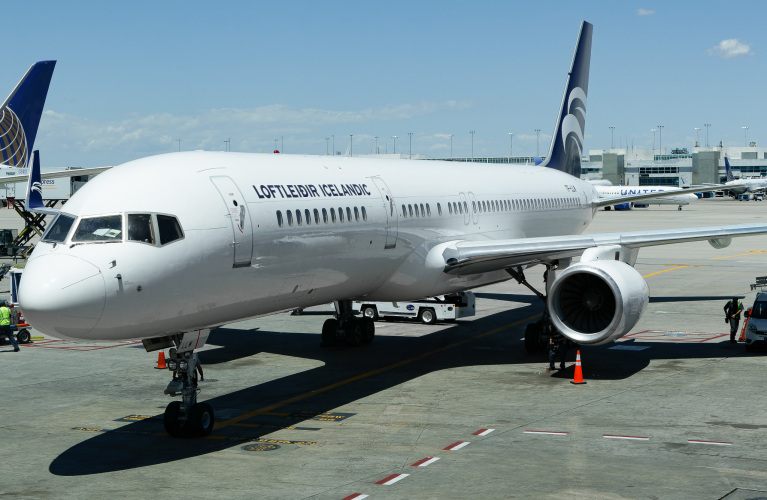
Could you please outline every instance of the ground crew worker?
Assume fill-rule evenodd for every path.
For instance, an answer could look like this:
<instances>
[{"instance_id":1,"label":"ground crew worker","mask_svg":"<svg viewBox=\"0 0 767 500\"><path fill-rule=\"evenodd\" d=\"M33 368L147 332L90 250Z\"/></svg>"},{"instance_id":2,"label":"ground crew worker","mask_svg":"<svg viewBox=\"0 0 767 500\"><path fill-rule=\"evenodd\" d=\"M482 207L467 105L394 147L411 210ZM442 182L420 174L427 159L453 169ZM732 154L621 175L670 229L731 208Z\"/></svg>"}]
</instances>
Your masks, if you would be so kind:
<instances>
[{"instance_id":1,"label":"ground crew worker","mask_svg":"<svg viewBox=\"0 0 767 500\"><path fill-rule=\"evenodd\" d=\"M736 337L742 310L743 310L743 303L736 297L734 297L724 305L725 321L730 323L730 343L736 343Z\"/></svg>"},{"instance_id":2,"label":"ground crew worker","mask_svg":"<svg viewBox=\"0 0 767 500\"><path fill-rule=\"evenodd\" d=\"M7 301L2 301L0 304L0 336L6 335L14 348L14 352L19 352L20 350L18 345L10 328L11 322L11 312L7 305Z\"/></svg>"},{"instance_id":3,"label":"ground crew worker","mask_svg":"<svg viewBox=\"0 0 767 500\"><path fill-rule=\"evenodd\" d=\"M567 352L567 347L566 340L553 326L550 327L549 342L549 367L547 371L551 371L555 370L555 359L559 353L560 365L560 370L565 370L565 360Z\"/></svg>"}]
</instances>

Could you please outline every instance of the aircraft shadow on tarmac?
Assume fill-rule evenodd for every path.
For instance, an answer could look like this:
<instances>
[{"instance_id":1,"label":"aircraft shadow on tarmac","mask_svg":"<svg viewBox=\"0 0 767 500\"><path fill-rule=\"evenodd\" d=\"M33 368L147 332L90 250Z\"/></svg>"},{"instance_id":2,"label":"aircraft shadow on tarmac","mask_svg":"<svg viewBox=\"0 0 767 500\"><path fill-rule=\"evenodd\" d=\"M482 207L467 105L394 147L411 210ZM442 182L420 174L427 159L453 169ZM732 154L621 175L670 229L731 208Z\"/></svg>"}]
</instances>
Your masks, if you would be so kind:
<instances>
[{"instance_id":1,"label":"aircraft shadow on tarmac","mask_svg":"<svg viewBox=\"0 0 767 500\"><path fill-rule=\"evenodd\" d=\"M666 297L662 296L658 297L650 297L649 302L652 303L684 302L713 301L723 301L725 302L730 300L734 297L727 295L729 296L696 296L674 297ZM743 296L738 296L741 298Z\"/></svg>"},{"instance_id":2,"label":"aircraft shadow on tarmac","mask_svg":"<svg viewBox=\"0 0 767 500\"><path fill-rule=\"evenodd\" d=\"M176 461L246 444L286 427L318 427L312 418L432 372L469 366L488 365L535 364L529 373L517 372L521 378L542 376L548 363L546 353L536 356L526 354L522 340L525 324L521 320L535 316L543 310L540 303L533 304L465 322L419 337L378 336L370 346L319 348L320 335L262 331L256 333L220 328L211 337L211 343L224 347L199 353L209 378L218 376L224 384L226 376L235 376L235 370L225 370L217 375L215 365L265 352L323 361L321 366L211 399L200 398L216 408L219 423L242 414L253 412L249 418L240 422L249 426L228 425L215 429L212 435L204 439L174 439L163 432L162 413L145 420L131 423L96 435L66 450L53 460L49 468L51 473L62 476L78 476L112 472ZM625 345L651 345L646 350L608 350L612 345L581 348L584 377L588 380L625 379L647 367L651 361L669 360L655 367L675 370L674 360L743 355L743 346L730 344L650 343L628 341ZM256 410L292 399L272 409L281 415L255 414ZM573 378L573 364L566 371L553 373L554 378ZM311 440L311 433L298 430L296 434ZM573 348L567 360L571 363L575 355ZM430 328L416 324L412 328Z\"/></svg>"}]
</instances>

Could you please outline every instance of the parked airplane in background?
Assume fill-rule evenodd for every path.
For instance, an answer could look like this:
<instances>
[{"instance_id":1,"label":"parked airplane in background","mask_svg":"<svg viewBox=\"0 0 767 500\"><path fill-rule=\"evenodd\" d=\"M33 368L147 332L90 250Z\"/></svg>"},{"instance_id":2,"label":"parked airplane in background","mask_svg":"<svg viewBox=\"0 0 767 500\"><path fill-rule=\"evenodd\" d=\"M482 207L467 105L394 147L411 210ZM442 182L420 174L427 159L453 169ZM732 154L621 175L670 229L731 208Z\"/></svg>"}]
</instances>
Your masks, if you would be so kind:
<instances>
[{"instance_id":1,"label":"parked airplane in background","mask_svg":"<svg viewBox=\"0 0 767 500\"><path fill-rule=\"evenodd\" d=\"M767 188L767 178L762 177L751 179L735 179L727 156L725 156L726 178L727 180L722 188L730 190L735 196L748 192L763 191Z\"/></svg>"},{"instance_id":2,"label":"parked airplane in background","mask_svg":"<svg viewBox=\"0 0 767 500\"><path fill-rule=\"evenodd\" d=\"M595 185L594 188L604 201L612 200L615 204L604 206L605 210L610 210L611 206L618 210L631 210L633 203L623 201L623 198L637 194L669 192L674 191L682 191L681 188L670 186L611 186ZM638 203L638 205L678 205L678 209L682 211L682 206L687 205L692 201L698 199L696 195L692 193L688 191L677 195L654 198L644 200ZM704 190L710 190L710 187Z\"/></svg>"},{"instance_id":3,"label":"parked airplane in background","mask_svg":"<svg viewBox=\"0 0 767 500\"><path fill-rule=\"evenodd\" d=\"M27 182L30 156L33 148L56 61L51 60L34 63L28 70L4 102L0 110L0 184L20 182ZM42 174L42 179L48 179L77 176L94 175L107 169L108 167L89 169L64 170ZM12 175L6 175L5 167L16 167L11 169ZM20 168L22 173L17 175Z\"/></svg>"},{"instance_id":4,"label":"parked airplane in background","mask_svg":"<svg viewBox=\"0 0 767 500\"><path fill-rule=\"evenodd\" d=\"M566 337L581 344L604 344L625 335L635 325L648 301L648 287L634 266L640 247L707 239L716 248L726 247L733 237L767 233L767 224L754 224L582 235L598 208L607 205L590 183L580 179L593 25L582 23L549 153L541 166L471 165L472 175L467 179L465 164L330 156L269 155L220 152L183 152L150 157L120 165L96 177L76 193L56 217L28 260L20 290L20 303L26 319L39 331L58 337L91 340L142 339L147 350L172 347L167 363L174 376L165 393L183 398L166 406L165 429L174 436L204 436L215 427L211 405L197 402L194 350L205 344L211 328L240 319L334 302L337 314L321 327L325 345L343 340L353 345L372 342L375 328L372 319L354 317L352 300L401 301L454 293L510 279L526 284L524 268L538 264L547 266L545 317ZM531 350L540 347L542 323L528 325L524 341ZM626 197L627 202L659 197L654 193ZM31 199L31 210L40 204Z\"/></svg>"}]
</instances>

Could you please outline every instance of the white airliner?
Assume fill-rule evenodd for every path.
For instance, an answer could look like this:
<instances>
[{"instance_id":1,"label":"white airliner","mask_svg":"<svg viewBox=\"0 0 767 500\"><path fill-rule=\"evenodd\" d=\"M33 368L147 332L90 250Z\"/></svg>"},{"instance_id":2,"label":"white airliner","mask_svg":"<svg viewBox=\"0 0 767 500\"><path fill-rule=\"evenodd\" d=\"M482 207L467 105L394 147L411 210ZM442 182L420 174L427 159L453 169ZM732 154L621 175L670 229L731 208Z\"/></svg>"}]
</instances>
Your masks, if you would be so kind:
<instances>
[{"instance_id":1,"label":"white airliner","mask_svg":"<svg viewBox=\"0 0 767 500\"><path fill-rule=\"evenodd\" d=\"M612 200L613 204L604 206L605 210L610 210L611 206L618 210L624 210L631 209L633 204L623 201L623 198L633 196L638 194L667 192L674 191L681 191L681 188L669 186L613 186L593 185L602 200L607 201ZM676 195L647 199L637 203L643 205L677 205L679 210L682 210L682 206L687 205L692 201L698 199L697 195L687 192L685 193ZM704 190L710 190L710 187Z\"/></svg>"},{"instance_id":2,"label":"white airliner","mask_svg":"<svg viewBox=\"0 0 767 500\"><path fill-rule=\"evenodd\" d=\"M723 186L725 189L729 189L735 196L748 192L763 191L767 189L767 178L749 179L735 179L727 156L725 156L726 178L727 180Z\"/></svg>"},{"instance_id":3,"label":"white airliner","mask_svg":"<svg viewBox=\"0 0 767 500\"><path fill-rule=\"evenodd\" d=\"M603 203L590 183L579 178L584 132L592 33L592 25L583 22L549 153L542 166L508 166L322 156L272 155L213 152L183 152L145 158L114 167L89 182L73 196L50 225L28 261L20 289L20 303L26 319L41 332L58 337L88 340L143 339L147 350L172 347L168 362L174 376L165 393L182 397L167 406L163 425L172 436L207 435L214 426L213 408L197 400L194 350L206 342L210 329L239 319L334 302L338 314L324 323L321 336L327 345L340 340L355 345L373 340L374 322L353 316L352 300L397 301L444 295L514 278L525 284L523 269L541 263L548 271L545 317L565 336L581 344L603 344L623 336L635 325L648 301L648 287L633 265L642 246L704 240L721 249L734 237L767 233L767 223L635 232L581 235ZM528 325L525 345L532 349L539 345L543 324ZM627 198L632 201L658 196L654 193ZM29 195L30 210L41 202Z\"/></svg>"}]
</instances>

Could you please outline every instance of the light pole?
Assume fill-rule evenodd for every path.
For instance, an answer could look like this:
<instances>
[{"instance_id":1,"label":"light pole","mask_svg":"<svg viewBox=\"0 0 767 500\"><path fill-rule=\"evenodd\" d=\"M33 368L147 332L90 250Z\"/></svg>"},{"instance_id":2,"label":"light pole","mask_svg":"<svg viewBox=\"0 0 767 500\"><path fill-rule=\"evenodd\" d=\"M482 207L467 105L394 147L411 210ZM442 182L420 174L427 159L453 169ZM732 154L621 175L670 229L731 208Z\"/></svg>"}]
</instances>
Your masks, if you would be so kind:
<instances>
[{"instance_id":1,"label":"light pole","mask_svg":"<svg viewBox=\"0 0 767 500\"><path fill-rule=\"evenodd\" d=\"M278 142L278 139L276 139L273 141L275 142L274 149L276 152L278 148L277 144Z\"/></svg>"},{"instance_id":2,"label":"light pole","mask_svg":"<svg viewBox=\"0 0 767 500\"><path fill-rule=\"evenodd\" d=\"M663 155L662 144L662 129L664 126L662 125L658 125L659 135L659 154L662 155Z\"/></svg>"},{"instance_id":3,"label":"light pole","mask_svg":"<svg viewBox=\"0 0 767 500\"><path fill-rule=\"evenodd\" d=\"M699 147L699 132L700 128L699 127L695 127L694 129L696 132L696 138L695 147Z\"/></svg>"},{"instance_id":4,"label":"light pole","mask_svg":"<svg viewBox=\"0 0 767 500\"><path fill-rule=\"evenodd\" d=\"M744 147L746 147L748 146L747 139L747 131L749 127L747 126L743 126L741 127L744 131Z\"/></svg>"},{"instance_id":5,"label":"light pole","mask_svg":"<svg viewBox=\"0 0 767 500\"><path fill-rule=\"evenodd\" d=\"M326 155L330 154L329 153L329 138L325 138L326 142Z\"/></svg>"},{"instance_id":6,"label":"light pole","mask_svg":"<svg viewBox=\"0 0 767 500\"><path fill-rule=\"evenodd\" d=\"M409 159L412 159L412 137L413 133L412 132L408 132L409 138Z\"/></svg>"},{"instance_id":7,"label":"light pole","mask_svg":"<svg viewBox=\"0 0 767 500\"><path fill-rule=\"evenodd\" d=\"M539 151L539 134L541 129L535 129L536 135L536 156L540 156Z\"/></svg>"},{"instance_id":8,"label":"light pole","mask_svg":"<svg viewBox=\"0 0 767 500\"><path fill-rule=\"evenodd\" d=\"M450 140L450 158L454 157L453 156L453 134L449 134Z\"/></svg>"},{"instance_id":9,"label":"light pole","mask_svg":"<svg viewBox=\"0 0 767 500\"><path fill-rule=\"evenodd\" d=\"M353 136L354 135L350 134L350 155L348 156L352 157L353 155L353 144L352 139L353 141Z\"/></svg>"},{"instance_id":10,"label":"light pole","mask_svg":"<svg viewBox=\"0 0 767 500\"><path fill-rule=\"evenodd\" d=\"M227 140L223 141L226 145L225 151L230 151L230 143L231 139L229 137Z\"/></svg>"},{"instance_id":11,"label":"light pole","mask_svg":"<svg viewBox=\"0 0 767 500\"><path fill-rule=\"evenodd\" d=\"M396 153L396 139L399 137L397 136L392 136L394 142L393 146L394 152L395 155Z\"/></svg>"},{"instance_id":12,"label":"light pole","mask_svg":"<svg viewBox=\"0 0 767 500\"><path fill-rule=\"evenodd\" d=\"M611 131L611 149L614 149L614 132L615 126L609 126L609 128Z\"/></svg>"},{"instance_id":13,"label":"light pole","mask_svg":"<svg viewBox=\"0 0 767 500\"><path fill-rule=\"evenodd\" d=\"M706 147L710 146L709 145L709 129L711 125L710 123L705 123L704 125L706 128Z\"/></svg>"},{"instance_id":14,"label":"light pole","mask_svg":"<svg viewBox=\"0 0 767 500\"><path fill-rule=\"evenodd\" d=\"M514 133L510 132L508 133L510 136L510 162L511 164L511 159L513 156L513 137Z\"/></svg>"},{"instance_id":15,"label":"light pole","mask_svg":"<svg viewBox=\"0 0 767 500\"><path fill-rule=\"evenodd\" d=\"M656 129L651 129L651 132L653 132L653 146L652 150L653 160L654 160L655 140L655 132L658 130Z\"/></svg>"},{"instance_id":16,"label":"light pole","mask_svg":"<svg viewBox=\"0 0 767 500\"><path fill-rule=\"evenodd\" d=\"M178 150L180 153L181 149L181 139L177 139L178 145Z\"/></svg>"},{"instance_id":17,"label":"light pole","mask_svg":"<svg viewBox=\"0 0 767 500\"><path fill-rule=\"evenodd\" d=\"M335 147L334 144L334 140L335 136L333 135L331 135L332 141L332 147L334 151L333 155L337 154L336 153Z\"/></svg>"},{"instance_id":18,"label":"light pole","mask_svg":"<svg viewBox=\"0 0 767 500\"><path fill-rule=\"evenodd\" d=\"M471 135L471 156L473 162L474 154L474 137L475 131L471 131L469 132Z\"/></svg>"},{"instance_id":19,"label":"light pole","mask_svg":"<svg viewBox=\"0 0 767 500\"><path fill-rule=\"evenodd\" d=\"M378 136L375 136L375 141L376 149L375 147L376 154L379 154L378 145Z\"/></svg>"}]
</instances>

